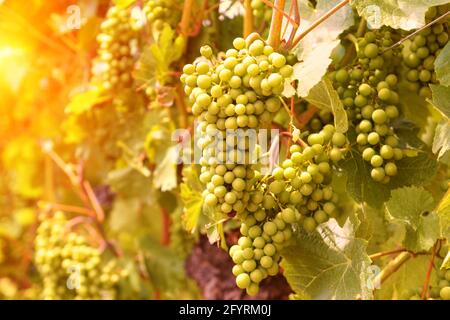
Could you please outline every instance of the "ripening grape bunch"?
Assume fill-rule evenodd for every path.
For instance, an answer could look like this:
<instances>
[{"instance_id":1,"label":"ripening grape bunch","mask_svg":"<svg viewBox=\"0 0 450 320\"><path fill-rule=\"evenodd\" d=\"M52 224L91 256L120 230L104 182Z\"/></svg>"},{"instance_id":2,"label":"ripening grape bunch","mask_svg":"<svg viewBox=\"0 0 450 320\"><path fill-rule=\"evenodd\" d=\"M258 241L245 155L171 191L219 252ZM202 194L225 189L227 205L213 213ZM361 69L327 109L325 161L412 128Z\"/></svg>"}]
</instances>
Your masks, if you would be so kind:
<instances>
[{"instance_id":1,"label":"ripening grape bunch","mask_svg":"<svg viewBox=\"0 0 450 320\"><path fill-rule=\"evenodd\" d=\"M264 1L260 0L252 0L251 3L251 7L253 10L253 15L256 19L257 24L258 23L270 23L271 18L272 14L272 8L269 7ZM274 1L269 1L272 2Z\"/></svg>"},{"instance_id":2,"label":"ripening grape bunch","mask_svg":"<svg viewBox=\"0 0 450 320\"><path fill-rule=\"evenodd\" d=\"M107 11L106 18L102 23L100 27L101 31L97 36L98 50L96 60L92 69L93 76L92 82L107 91L118 89L125 89L130 87L132 83L132 71L134 67L137 42L137 38L138 30L131 17L131 8L120 8L116 6L112 6Z\"/></svg>"},{"instance_id":3,"label":"ripening grape bunch","mask_svg":"<svg viewBox=\"0 0 450 320\"><path fill-rule=\"evenodd\" d=\"M180 13L179 8L182 4L182 2L175 0L146 0L143 9L143 11L146 16L148 24L155 30L160 31L164 28L164 25L168 25L175 28L180 18Z\"/></svg>"},{"instance_id":4,"label":"ripening grape bunch","mask_svg":"<svg viewBox=\"0 0 450 320\"><path fill-rule=\"evenodd\" d=\"M388 49L394 43L392 31L387 29L375 32L371 31L366 32L363 37L357 39L358 49L357 60L353 66L342 68L329 75L334 81L336 89L345 107L356 133L356 147L361 153L364 160L372 167L371 176L373 180L385 184L390 182L391 178L395 177L398 171L396 162L404 157L404 151L400 144L392 124L400 115L399 106L400 100L398 92L398 84L399 80L394 67L400 60L398 49Z\"/></svg>"},{"instance_id":5,"label":"ripening grape bunch","mask_svg":"<svg viewBox=\"0 0 450 320\"><path fill-rule=\"evenodd\" d=\"M233 212L239 213L245 209L252 186L249 182L255 175L252 163L253 150L246 130L267 127L273 116L281 107L280 95L283 90L284 80L292 74L292 67L286 63L286 58L261 40L255 34L245 40L237 37L233 42L234 48L227 50L224 55L214 56L211 47L205 45L200 51L202 57L193 64L184 65L181 81L185 84L184 90L192 104L192 113L199 120L198 127L201 137L198 141L198 146L202 151L200 162L202 166L200 180L206 187L203 195L206 205L226 214Z\"/></svg>"},{"instance_id":6,"label":"ripening grape bunch","mask_svg":"<svg viewBox=\"0 0 450 320\"><path fill-rule=\"evenodd\" d=\"M434 70L434 63L437 57L449 41L450 31L449 21L448 18L438 22L411 38L410 46L404 46L403 52L404 58L403 63L405 68L404 75L406 79L409 90L420 93L418 94L425 98L431 98L431 90L428 84L437 84L436 74ZM426 14L426 21L429 22L446 13L450 10L449 4L430 8Z\"/></svg>"},{"instance_id":7,"label":"ripening grape bunch","mask_svg":"<svg viewBox=\"0 0 450 320\"><path fill-rule=\"evenodd\" d=\"M269 177L257 174L257 183L255 189L251 194L249 203L245 211L237 216L241 219L240 236L237 244L231 247L229 253L235 264L232 271L236 278L236 282L239 287L246 290L249 295L254 295L258 293L258 284L267 277L276 275L279 269L278 265L280 258L279 252L291 239L295 228L302 228L308 232L313 232L317 226L329 220L330 216L336 219L339 215L338 196L331 186L333 164L342 160L347 142L345 135L336 131L333 125L326 125L320 132L310 134L307 139L308 143L303 142L303 146L295 144L290 147L291 157L283 161L281 166L274 169Z\"/></svg>"},{"instance_id":8,"label":"ripening grape bunch","mask_svg":"<svg viewBox=\"0 0 450 320\"><path fill-rule=\"evenodd\" d=\"M39 274L42 279L42 298L50 300L61 299L117 299L117 284L127 276L125 271L120 271L114 260L107 262L103 260L101 251L89 244L88 240L84 235L68 230L68 220L65 214L57 211L52 217L44 217L38 228L35 243L35 254L34 258Z\"/></svg>"}]
</instances>

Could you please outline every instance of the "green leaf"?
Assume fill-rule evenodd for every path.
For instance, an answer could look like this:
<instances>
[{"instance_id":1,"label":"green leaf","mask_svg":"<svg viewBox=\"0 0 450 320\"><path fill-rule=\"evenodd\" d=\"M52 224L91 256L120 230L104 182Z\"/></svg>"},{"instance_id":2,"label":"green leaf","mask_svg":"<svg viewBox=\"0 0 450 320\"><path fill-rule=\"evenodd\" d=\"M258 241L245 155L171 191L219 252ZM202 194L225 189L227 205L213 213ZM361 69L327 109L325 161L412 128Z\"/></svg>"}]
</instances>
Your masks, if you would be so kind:
<instances>
[{"instance_id":1,"label":"green leaf","mask_svg":"<svg viewBox=\"0 0 450 320\"><path fill-rule=\"evenodd\" d=\"M370 260L366 252L367 241L355 238L349 222L344 228L334 225L333 232L325 229L320 233L316 232L309 234L303 231L299 232L295 240L295 244L284 249L281 253L283 257L282 265L286 279L296 293L314 299L326 300L331 299L339 300L344 299L371 299L372 295L370 288L371 283Z\"/></svg>"},{"instance_id":2,"label":"green leaf","mask_svg":"<svg viewBox=\"0 0 450 320\"><path fill-rule=\"evenodd\" d=\"M178 160L177 146L172 146L167 149L162 160L159 161L156 168L154 172L153 180L155 187L161 189L161 191L169 191L177 187L177 158Z\"/></svg>"},{"instance_id":3,"label":"green leaf","mask_svg":"<svg viewBox=\"0 0 450 320\"><path fill-rule=\"evenodd\" d=\"M96 105L106 101L111 98L108 96L104 96L102 91L96 89L92 89L87 91L75 94L71 99L71 100L65 109L65 112L71 114L79 115L87 111Z\"/></svg>"},{"instance_id":4,"label":"green leaf","mask_svg":"<svg viewBox=\"0 0 450 320\"><path fill-rule=\"evenodd\" d=\"M405 247L410 250L416 252L429 250L432 247L439 236L439 217L432 211L434 207L434 201L432 196L429 192L422 188L414 187L405 187L391 191L391 199L386 203L386 210L391 220L397 222L406 226L406 236L404 242Z\"/></svg>"},{"instance_id":5,"label":"green leaf","mask_svg":"<svg viewBox=\"0 0 450 320\"><path fill-rule=\"evenodd\" d=\"M440 219L441 229L441 236L446 238L449 242L450 240L450 191L447 191L447 192L440 202L437 208L436 207L436 212Z\"/></svg>"},{"instance_id":6,"label":"green leaf","mask_svg":"<svg viewBox=\"0 0 450 320\"><path fill-rule=\"evenodd\" d=\"M359 15L365 18L372 29L378 29L385 25L397 29L411 30L421 27L425 24L425 12L431 7L448 3L448 0L351 0L350 3L355 6Z\"/></svg>"},{"instance_id":7,"label":"green leaf","mask_svg":"<svg viewBox=\"0 0 450 320\"><path fill-rule=\"evenodd\" d=\"M398 174L392 180L389 186L393 189L405 186L415 185L417 186L422 185L433 179L437 172L438 166L438 162L427 153L425 152L419 151L418 155L413 157L406 157L396 162L398 170Z\"/></svg>"},{"instance_id":8,"label":"green leaf","mask_svg":"<svg viewBox=\"0 0 450 320\"><path fill-rule=\"evenodd\" d=\"M182 36L177 34L167 23L155 43L153 43L148 47L144 49L139 61L137 71L135 77L146 82L151 82L158 81L159 83L164 85L172 77L169 73L171 64L178 60L182 56L186 43L186 39Z\"/></svg>"},{"instance_id":9,"label":"green leaf","mask_svg":"<svg viewBox=\"0 0 450 320\"><path fill-rule=\"evenodd\" d=\"M310 90L309 95L305 99L310 103L320 109L328 110L333 113L335 126L337 131L344 133L348 130L348 121L347 114L344 108L341 100L338 94L334 88L331 82L328 78L324 78L316 85Z\"/></svg>"},{"instance_id":10,"label":"green leaf","mask_svg":"<svg viewBox=\"0 0 450 320\"><path fill-rule=\"evenodd\" d=\"M450 86L450 42L448 42L437 57L434 64L435 66L435 70L437 79L442 85L446 86Z\"/></svg>"},{"instance_id":11,"label":"green leaf","mask_svg":"<svg viewBox=\"0 0 450 320\"><path fill-rule=\"evenodd\" d=\"M353 150L347 153L345 160L341 161L339 165L343 169L347 176L347 190L354 199L359 202L365 202L369 205L375 208L380 208L389 198L391 189L412 185L422 185L434 177L437 171L437 162L426 153L421 151L416 157L406 157L401 160L396 162L398 169L398 174L391 181L388 186L374 181L371 177L370 173L372 168L369 163L363 160L359 152Z\"/></svg>"},{"instance_id":12,"label":"green leaf","mask_svg":"<svg viewBox=\"0 0 450 320\"><path fill-rule=\"evenodd\" d=\"M411 292L417 293L416 290L423 287L423 283L426 276L429 259L429 256L416 256L415 258L411 258L405 263L399 269L385 280L378 291L376 289L375 296L377 300L390 300L409 299L411 295ZM433 281L436 272L432 273Z\"/></svg>"},{"instance_id":13,"label":"green leaf","mask_svg":"<svg viewBox=\"0 0 450 320\"><path fill-rule=\"evenodd\" d=\"M135 233L145 229L147 233L158 239L161 233L162 225L161 216L161 211L158 205L157 196L152 186L152 182L150 178L144 176L134 169L127 167L127 168L115 170L108 174L108 182L116 196L109 218L109 225L113 231L126 231Z\"/></svg>"},{"instance_id":14,"label":"green leaf","mask_svg":"<svg viewBox=\"0 0 450 320\"><path fill-rule=\"evenodd\" d=\"M370 176L371 166L365 161L364 161L359 153L355 151L351 151L346 156L345 160L340 163L341 167L347 175L347 190L354 199L359 202L367 202L367 204L375 208L380 208L385 201L389 198L389 191L386 186L374 181Z\"/></svg>"},{"instance_id":15,"label":"green leaf","mask_svg":"<svg viewBox=\"0 0 450 320\"><path fill-rule=\"evenodd\" d=\"M121 196L126 197L140 197L144 198L148 195L149 186L152 180L144 176L134 169L129 167L118 169L109 172L107 179L108 183L112 190L112 191Z\"/></svg>"},{"instance_id":16,"label":"green leaf","mask_svg":"<svg viewBox=\"0 0 450 320\"><path fill-rule=\"evenodd\" d=\"M197 189L192 189L192 184L188 182L185 182L180 184L180 195L182 200L184 204L184 212L185 224L187 231L194 233L197 229L200 216L202 212L203 202L203 198L201 192ZM198 179L198 177L195 178Z\"/></svg>"},{"instance_id":17,"label":"green leaf","mask_svg":"<svg viewBox=\"0 0 450 320\"><path fill-rule=\"evenodd\" d=\"M438 154L438 159L440 159L444 157L446 153L450 150L450 125L449 120L448 120L443 119L437 126L435 132L432 149L433 153Z\"/></svg>"},{"instance_id":18,"label":"green leaf","mask_svg":"<svg viewBox=\"0 0 450 320\"><path fill-rule=\"evenodd\" d=\"M299 62L294 67L294 71L293 80L298 80L297 94L302 97L306 97L311 89L319 82L327 71L328 67L332 61L330 57L333 51L340 43L338 39L339 35L345 30L354 24L353 12L350 6L346 5L330 17L324 22L314 29L314 31L304 37L300 42L296 50ZM304 2L300 2L300 9L302 21L298 32L303 32L328 11L340 2L340 0L318 0L315 9Z\"/></svg>"},{"instance_id":19,"label":"green leaf","mask_svg":"<svg viewBox=\"0 0 450 320\"><path fill-rule=\"evenodd\" d=\"M401 108L401 112L405 118L412 121L421 128L424 128L427 124L428 119L431 114L430 109L432 109L429 103L415 92L411 92L403 83L400 83L399 88L399 94L402 102L400 106Z\"/></svg>"},{"instance_id":20,"label":"green leaf","mask_svg":"<svg viewBox=\"0 0 450 320\"><path fill-rule=\"evenodd\" d=\"M156 291L164 294L173 299L184 295L192 289L192 284L190 279L186 276L184 267L185 261L171 249L167 247L163 247L151 238L143 237L138 241L143 254L145 265L145 269ZM195 298L188 295L188 298Z\"/></svg>"},{"instance_id":21,"label":"green leaf","mask_svg":"<svg viewBox=\"0 0 450 320\"><path fill-rule=\"evenodd\" d=\"M440 268L441 269L450 269L450 251L449 251L444 259Z\"/></svg>"},{"instance_id":22,"label":"green leaf","mask_svg":"<svg viewBox=\"0 0 450 320\"><path fill-rule=\"evenodd\" d=\"M450 118L450 87L447 87L439 85L430 84L430 87L432 91L432 103L445 117Z\"/></svg>"},{"instance_id":23,"label":"green leaf","mask_svg":"<svg viewBox=\"0 0 450 320\"><path fill-rule=\"evenodd\" d=\"M306 54L301 54L299 60L302 61L294 65L294 72L291 80L298 80L297 93L299 97L306 97L314 86L321 80L332 60L330 55L334 48L340 43L339 39L331 42L319 44Z\"/></svg>"}]
</instances>

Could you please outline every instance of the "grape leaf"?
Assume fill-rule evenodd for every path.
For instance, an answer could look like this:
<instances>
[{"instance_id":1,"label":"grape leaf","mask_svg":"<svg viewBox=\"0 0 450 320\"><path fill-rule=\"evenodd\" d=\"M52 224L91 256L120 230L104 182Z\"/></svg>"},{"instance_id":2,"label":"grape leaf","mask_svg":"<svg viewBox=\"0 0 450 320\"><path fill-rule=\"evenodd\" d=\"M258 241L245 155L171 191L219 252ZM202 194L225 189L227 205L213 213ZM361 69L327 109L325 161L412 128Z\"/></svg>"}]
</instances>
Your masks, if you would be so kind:
<instances>
[{"instance_id":1,"label":"grape leaf","mask_svg":"<svg viewBox=\"0 0 450 320\"><path fill-rule=\"evenodd\" d=\"M391 189L397 188L410 185L421 185L433 178L437 171L437 162L424 152L420 152L416 157L406 157L401 160L396 162L398 169L398 174L391 181L388 186L374 181L371 177L370 173L372 168L369 163L363 160L360 154L354 149L347 154L345 159L339 165L347 175L347 190L354 199L359 202L367 202L367 204L375 208L380 208L389 198Z\"/></svg>"},{"instance_id":2,"label":"grape leaf","mask_svg":"<svg viewBox=\"0 0 450 320\"><path fill-rule=\"evenodd\" d=\"M405 186L416 185L422 185L433 179L437 172L438 164L436 160L430 156L427 152L419 151L417 156L410 157L406 157L396 162L398 170L398 174L392 180L390 184L390 188L397 188Z\"/></svg>"},{"instance_id":3,"label":"grape leaf","mask_svg":"<svg viewBox=\"0 0 450 320\"><path fill-rule=\"evenodd\" d=\"M178 152L177 146L170 146L166 151L163 158L159 161L157 166L153 174L153 181L156 188L160 188L162 192L163 191L169 191L177 187L177 166Z\"/></svg>"},{"instance_id":4,"label":"grape leaf","mask_svg":"<svg viewBox=\"0 0 450 320\"><path fill-rule=\"evenodd\" d=\"M354 19L352 10L349 5L346 5L330 17L302 39L299 44L296 50L299 62L294 67L294 72L293 79L298 81L297 94L302 97L306 97L311 89L321 80L332 60L330 57L332 52L341 42L337 39L342 32L354 24ZM301 22L298 33L305 31L309 26L340 2L339 0L318 0L315 9L304 2L300 2Z\"/></svg>"},{"instance_id":5,"label":"grape leaf","mask_svg":"<svg viewBox=\"0 0 450 320\"><path fill-rule=\"evenodd\" d=\"M440 268L443 269L450 269L450 252L448 252L442 263L442 264Z\"/></svg>"},{"instance_id":6,"label":"grape leaf","mask_svg":"<svg viewBox=\"0 0 450 320\"><path fill-rule=\"evenodd\" d=\"M67 113L79 115L85 112L94 106L110 99L110 96L105 96L103 92L97 89L91 89L89 90L75 94L71 99L68 105L66 106L65 111Z\"/></svg>"},{"instance_id":7,"label":"grape leaf","mask_svg":"<svg viewBox=\"0 0 450 320\"><path fill-rule=\"evenodd\" d=\"M136 73L135 72L135 78L146 82L157 80L160 84L164 84L172 77L169 73L171 64L179 59L183 54L186 43L186 39L182 36L177 34L169 25L165 25L156 42L151 44L150 46L144 49L139 61Z\"/></svg>"},{"instance_id":8,"label":"grape leaf","mask_svg":"<svg viewBox=\"0 0 450 320\"><path fill-rule=\"evenodd\" d=\"M333 113L334 117L334 122L336 129L336 131L344 133L348 130L348 121L347 114L340 99L338 94L334 88L330 80L326 78L324 78L310 90L309 95L305 99L310 103L320 109L328 110Z\"/></svg>"},{"instance_id":9,"label":"grape leaf","mask_svg":"<svg viewBox=\"0 0 450 320\"><path fill-rule=\"evenodd\" d=\"M423 283L426 275L429 258L428 256L416 256L415 258L411 258L405 263L382 283L380 288L375 293L376 300L390 300L409 299L412 292L417 294L416 290L423 287ZM432 274L432 280L435 280L435 271Z\"/></svg>"},{"instance_id":10,"label":"grape leaf","mask_svg":"<svg viewBox=\"0 0 450 320\"><path fill-rule=\"evenodd\" d=\"M401 102L400 106L401 108L401 112L405 118L412 121L417 125L422 128L427 125L427 121L430 115L430 109L432 109L430 105L426 100L422 98L416 93L411 91L407 88L405 88L402 82L399 87L399 94L401 98Z\"/></svg>"},{"instance_id":11,"label":"grape leaf","mask_svg":"<svg viewBox=\"0 0 450 320\"><path fill-rule=\"evenodd\" d=\"M440 5L448 3L448 0L351 0L350 3L356 7L358 14L367 20L369 26L373 29L379 29L384 25L389 26L395 29L399 29L410 30L418 28L425 25L425 14L429 7Z\"/></svg>"},{"instance_id":12,"label":"grape leaf","mask_svg":"<svg viewBox=\"0 0 450 320\"><path fill-rule=\"evenodd\" d=\"M450 118L450 87L447 87L438 85L430 84L430 87L432 91L432 102L433 106L437 108L440 112L448 118Z\"/></svg>"},{"instance_id":13,"label":"grape leaf","mask_svg":"<svg viewBox=\"0 0 450 320\"><path fill-rule=\"evenodd\" d=\"M450 125L449 120L448 120L443 119L437 126L435 132L435 134L432 147L433 153L438 154L438 159L440 159L444 157L446 153L450 150Z\"/></svg>"},{"instance_id":14,"label":"grape leaf","mask_svg":"<svg viewBox=\"0 0 450 320\"><path fill-rule=\"evenodd\" d=\"M203 187L198 177L197 171L192 167L188 167L183 169L183 183L180 184L180 197L184 204L184 215L183 217L185 221L186 230L193 233L197 230L199 223L199 218L202 213L203 203L202 191Z\"/></svg>"},{"instance_id":15,"label":"grape leaf","mask_svg":"<svg viewBox=\"0 0 450 320\"><path fill-rule=\"evenodd\" d=\"M143 175L134 169L128 167L123 169L119 169L112 171L108 174L108 181L111 188L115 193L115 199L109 219L109 225L113 231L121 231L136 232L146 228L147 232L158 239L161 233L161 216L156 195L152 187L151 179Z\"/></svg>"},{"instance_id":16,"label":"grape leaf","mask_svg":"<svg viewBox=\"0 0 450 320\"><path fill-rule=\"evenodd\" d=\"M440 218L441 228L441 236L445 237L448 240L450 240L450 191L447 191L447 192L440 202L436 209L436 212Z\"/></svg>"},{"instance_id":17,"label":"grape leaf","mask_svg":"<svg viewBox=\"0 0 450 320\"><path fill-rule=\"evenodd\" d=\"M351 151L346 155L346 159L339 164L347 175L347 190L354 199L359 202L367 202L367 204L375 208L379 208L389 198L389 191L387 187L376 182L372 179L370 174L371 168L369 164L365 161L364 161L359 153L355 151Z\"/></svg>"},{"instance_id":18,"label":"grape leaf","mask_svg":"<svg viewBox=\"0 0 450 320\"><path fill-rule=\"evenodd\" d=\"M330 55L333 49L339 44L339 39L332 42L318 44L309 54L305 54L300 57L301 62L294 65L294 70L293 79L298 80L297 93L300 97L306 97L314 86L320 81L327 70L329 65L332 61Z\"/></svg>"},{"instance_id":19,"label":"grape leaf","mask_svg":"<svg viewBox=\"0 0 450 320\"><path fill-rule=\"evenodd\" d=\"M428 250L432 247L439 236L439 218L437 214L432 212L434 205L434 201L432 195L427 191L420 187L403 187L405 188L396 189L391 192L391 198L386 204L386 209L390 219L395 222L402 224L406 226L406 236L404 242L405 248L415 252L424 251Z\"/></svg>"},{"instance_id":20,"label":"grape leaf","mask_svg":"<svg viewBox=\"0 0 450 320\"><path fill-rule=\"evenodd\" d=\"M309 234L303 231L297 233L295 240L295 244L284 249L281 253L283 257L282 266L284 270L284 275L292 288L299 294L318 300L335 299L355 299L359 296L363 299L371 299L372 293L370 289L370 276L369 269L371 262L366 252L367 241L354 237L349 231L348 225L341 228L335 223L334 231L341 230L341 235L326 230Z\"/></svg>"},{"instance_id":21,"label":"grape leaf","mask_svg":"<svg viewBox=\"0 0 450 320\"><path fill-rule=\"evenodd\" d=\"M148 237L147 237L142 237L139 241L140 247L142 250L145 264L145 268L155 289L158 292L171 293L173 294L185 291L191 286L190 279L185 275L184 260L171 249L160 245L153 239Z\"/></svg>"},{"instance_id":22,"label":"grape leaf","mask_svg":"<svg viewBox=\"0 0 450 320\"><path fill-rule=\"evenodd\" d=\"M435 70L437 79L440 83L441 84L445 86L450 86L450 42L448 42L437 57L434 64L435 66Z\"/></svg>"},{"instance_id":23,"label":"grape leaf","mask_svg":"<svg viewBox=\"0 0 450 320\"><path fill-rule=\"evenodd\" d=\"M412 122L406 119L399 118L394 123L393 121L392 126L396 134L399 139L399 147L406 149L410 148L417 149L421 149L425 148L425 144L419 137L420 128L419 128Z\"/></svg>"}]
</instances>

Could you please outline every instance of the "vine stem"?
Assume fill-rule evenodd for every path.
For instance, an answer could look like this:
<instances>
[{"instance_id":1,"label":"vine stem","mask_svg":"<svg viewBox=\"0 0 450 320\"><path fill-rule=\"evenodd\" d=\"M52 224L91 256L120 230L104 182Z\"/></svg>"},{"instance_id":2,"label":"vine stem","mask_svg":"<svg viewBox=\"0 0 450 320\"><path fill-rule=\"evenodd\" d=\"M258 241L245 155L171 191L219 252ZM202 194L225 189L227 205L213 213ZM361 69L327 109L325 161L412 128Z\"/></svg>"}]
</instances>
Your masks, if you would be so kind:
<instances>
[{"instance_id":1,"label":"vine stem","mask_svg":"<svg viewBox=\"0 0 450 320\"><path fill-rule=\"evenodd\" d=\"M398 249L389 251L380 252L370 255L369 256L370 259L373 260L386 256L408 251L408 250L404 248L400 248L402 249Z\"/></svg>"},{"instance_id":2,"label":"vine stem","mask_svg":"<svg viewBox=\"0 0 450 320\"><path fill-rule=\"evenodd\" d=\"M75 206L62 204L58 203L43 201L39 201L37 205L38 205L38 207L43 209L48 208L55 210L59 210L61 211L79 214L83 215L90 216L92 217L94 213L89 209L82 207Z\"/></svg>"},{"instance_id":3,"label":"vine stem","mask_svg":"<svg viewBox=\"0 0 450 320\"><path fill-rule=\"evenodd\" d=\"M431 256L429 262L427 271L424 283L423 288L421 295L421 298L424 299L426 298L428 292L428 288L434 263L434 258L435 260L437 249L436 251L438 244L439 246L440 242L439 239L435 244L432 249Z\"/></svg>"},{"instance_id":4,"label":"vine stem","mask_svg":"<svg viewBox=\"0 0 450 320\"><path fill-rule=\"evenodd\" d=\"M245 11L243 27L243 34L244 38L245 38L253 32L253 11L251 7L251 0L244 0L244 7Z\"/></svg>"},{"instance_id":5,"label":"vine stem","mask_svg":"<svg viewBox=\"0 0 450 320\"><path fill-rule=\"evenodd\" d=\"M191 14L193 3L194 0L186 0L184 3L182 14L182 16L179 27L180 27L180 32L185 35L187 35L188 34L191 16Z\"/></svg>"},{"instance_id":6,"label":"vine stem","mask_svg":"<svg viewBox=\"0 0 450 320\"><path fill-rule=\"evenodd\" d=\"M357 37L361 37L364 33L366 29L367 24L365 19L361 17L361 20L360 20L356 34Z\"/></svg>"},{"instance_id":7,"label":"vine stem","mask_svg":"<svg viewBox=\"0 0 450 320\"><path fill-rule=\"evenodd\" d=\"M161 245L164 246L168 246L170 242L170 225L171 221L170 220L170 216L168 210L164 208L161 209L162 216L162 220L163 228L161 238Z\"/></svg>"},{"instance_id":8,"label":"vine stem","mask_svg":"<svg viewBox=\"0 0 450 320\"><path fill-rule=\"evenodd\" d=\"M280 37L281 33L281 29L283 20L283 16L285 4L285 0L275 0L274 3L274 9L272 14L272 18L269 32L268 43L276 50L279 46L281 41Z\"/></svg>"},{"instance_id":9,"label":"vine stem","mask_svg":"<svg viewBox=\"0 0 450 320\"><path fill-rule=\"evenodd\" d=\"M184 94L182 89L180 85L176 85L176 94L175 96L176 104L180 112L180 123L182 128L187 128L188 126L188 112L186 104L184 98Z\"/></svg>"},{"instance_id":10,"label":"vine stem","mask_svg":"<svg viewBox=\"0 0 450 320\"><path fill-rule=\"evenodd\" d=\"M313 117L318 110L318 108L313 105L308 104L307 110L300 114L300 115L298 118L298 124L300 129L303 129L309 122Z\"/></svg>"},{"instance_id":11,"label":"vine stem","mask_svg":"<svg viewBox=\"0 0 450 320\"><path fill-rule=\"evenodd\" d=\"M268 0L262 0L263 3L274 10L281 12L285 19L286 18L293 26L294 27L298 27L299 25L300 24L293 19L292 19L290 15L285 12L283 11L285 10L280 10L274 6L274 4ZM297 0L295 0L291 3L293 3Z\"/></svg>"},{"instance_id":12,"label":"vine stem","mask_svg":"<svg viewBox=\"0 0 450 320\"><path fill-rule=\"evenodd\" d=\"M393 45L385 49L382 53L383 53L392 49L398 46L407 40L413 37L425 29L436 23L441 20L450 15L450 11L448 11L448 12L435 19L424 26L420 28L414 32L410 34Z\"/></svg>"},{"instance_id":13,"label":"vine stem","mask_svg":"<svg viewBox=\"0 0 450 320\"><path fill-rule=\"evenodd\" d=\"M377 283L383 283L387 278L393 274L407 261L412 257L412 254L408 252L402 252L387 264L387 266L375 277L374 282Z\"/></svg>"},{"instance_id":14,"label":"vine stem","mask_svg":"<svg viewBox=\"0 0 450 320\"><path fill-rule=\"evenodd\" d=\"M292 46L295 47L307 34L313 30L318 26L325 21L340 9L350 2L350 0L343 0L338 4L334 7L332 8L317 20L313 23L304 31L298 36L297 36L293 42Z\"/></svg>"}]
</instances>

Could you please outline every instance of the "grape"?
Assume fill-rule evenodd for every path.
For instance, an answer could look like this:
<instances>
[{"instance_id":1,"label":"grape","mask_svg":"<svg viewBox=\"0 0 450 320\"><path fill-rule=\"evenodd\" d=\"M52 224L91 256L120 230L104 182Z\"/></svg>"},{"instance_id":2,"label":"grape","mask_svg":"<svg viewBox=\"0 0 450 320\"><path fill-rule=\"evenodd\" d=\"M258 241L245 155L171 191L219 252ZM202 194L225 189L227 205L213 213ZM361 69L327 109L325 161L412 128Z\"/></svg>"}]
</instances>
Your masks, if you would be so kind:
<instances>
[{"instance_id":1,"label":"grape","mask_svg":"<svg viewBox=\"0 0 450 320\"><path fill-rule=\"evenodd\" d=\"M372 169L371 174L371 176L375 181L380 182L384 179L385 175L385 172L383 168L378 168L380 167Z\"/></svg>"},{"instance_id":2,"label":"grape","mask_svg":"<svg viewBox=\"0 0 450 320\"><path fill-rule=\"evenodd\" d=\"M248 288L251 283L251 281L250 276L246 273L240 273L236 278L236 283L239 288L244 289Z\"/></svg>"},{"instance_id":3,"label":"grape","mask_svg":"<svg viewBox=\"0 0 450 320\"><path fill-rule=\"evenodd\" d=\"M377 110L376 110L372 113L372 117L373 121L377 124L382 124L386 122L387 118L386 112L384 110L380 109Z\"/></svg>"},{"instance_id":4,"label":"grape","mask_svg":"<svg viewBox=\"0 0 450 320\"><path fill-rule=\"evenodd\" d=\"M303 228L308 232L313 232L315 229L317 225L316 220L315 222L314 218L308 217L303 221Z\"/></svg>"},{"instance_id":5,"label":"grape","mask_svg":"<svg viewBox=\"0 0 450 320\"><path fill-rule=\"evenodd\" d=\"M444 287L441 289L439 294L441 299L444 300L450 300L450 286L446 286L448 287Z\"/></svg>"}]
</instances>

